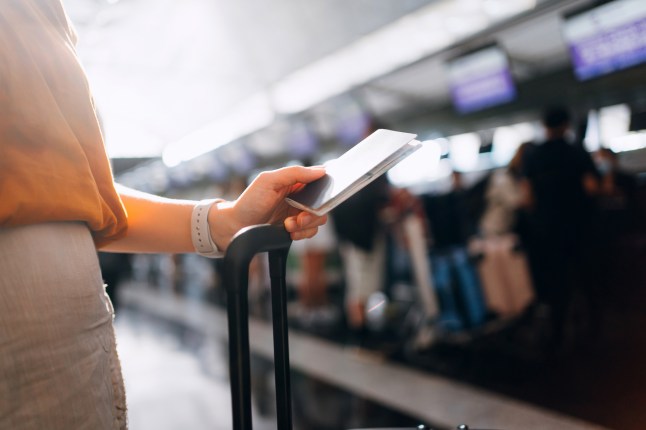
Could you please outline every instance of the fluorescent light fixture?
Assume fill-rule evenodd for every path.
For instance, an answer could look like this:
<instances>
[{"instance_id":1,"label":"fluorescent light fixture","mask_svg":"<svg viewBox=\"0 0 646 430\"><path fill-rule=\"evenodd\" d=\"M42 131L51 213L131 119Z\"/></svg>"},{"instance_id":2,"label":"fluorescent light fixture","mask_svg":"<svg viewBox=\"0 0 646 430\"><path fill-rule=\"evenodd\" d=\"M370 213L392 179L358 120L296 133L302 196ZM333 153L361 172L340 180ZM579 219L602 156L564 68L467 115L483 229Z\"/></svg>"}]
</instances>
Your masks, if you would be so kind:
<instances>
[{"instance_id":1,"label":"fluorescent light fixture","mask_svg":"<svg viewBox=\"0 0 646 430\"><path fill-rule=\"evenodd\" d=\"M630 108L625 104L620 104L601 108L599 111L599 125L601 144L604 146L611 146L613 141L616 139L627 135L629 131L630 115Z\"/></svg>"},{"instance_id":2,"label":"fluorescent light fixture","mask_svg":"<svg viewBox=\"0 0 646 430\"><path fill-rule=\"evenodd\" d=\"M329 98L342 93L355 86L388 73L447 47L461 39L475 33L500 20L535 7L537 0L499 1L490 0L485 3L471 0L453 1L445 0L432 4L406 16L366 36L346 47L297 71L278 82L272 89L272 95L277 111L288 114L302 111Z\"/></svg>"},{"instance_id":3,"label":"fluorescent light fixture","mask_svg":"<svg viewBox=\"0 0 646 430\"><path fill-rule=\"evenodd\" d=\"M174 166L208 152L267 126L274 120L274 114L264 93L259 93L240 103L227 114L221 117L202 128L175 142L168 145L163 151L162 158L165 164L170 167Z\"/></svg>"},{"instance_id":4,"label":"fluorescent light fixture","mask_svg":"<svg viewBox=\"0 0 646 430\"><path fill-rule=\"evenodd\" d=\"M590 110L588 114L588 123L584 140L584 145L587 151L592 152L596 151L603 147L609 148L615 152L621 152L641 149L646 147L646 132L629 132L630 113L630 109L626 104L621 104L602 108L598 110Z\"/></svg>"},{"instance_id":5,"label":"fluorescent light fixture","mask_svg":"<svg viewBox=\"0 0 646 430\"><path fill-rule=\"evenodd\" d=\"M599 121L599 116L597 110L589 110L587 118L587 123L586 132L584 138L584 145L585 149L589 152L593 152L598 150L601 146L600 130Z\"/></svg>"},{"instance_id":6,"label":"fluorescent light fixture","mask_svg":"<svg viewBox=\"0 0 646 430\"><path fill-rule=\"evenodd\" d=\"M640 132L633 132L622 136L618 136L612 139L609 146L614 152L622 152L636 150L646 148L646 132L642 131Z\"/></svg>"},{"instance_id":7,"label":"fluorescent light fixture","mask_svg":"<svg viewBox=\"0 0 646 430\"><path fill-rule=\"evenodd\" d=\"M519 137L512 127L507 126L497 127L493 136L493 143L492 156L494 163L500 166L506 165L512 158L521 141Z\"/></svg>"},{"instance_id":8,"label":"fluorescent light fixture","mask_svg":"<svg viewBox=\"0 0 646 430\"><path fill-rule=\"evenodd\" d=\"M515 154L518 148L522 143L534 141L536 137L534 126L528 122L508 126L498 127L494 132L492 142L493 146L492 153L492 159L497 166L507 165L511 160Z\"/></svg>"},{"instance_id":9,"label":"fluorescent light fixture","mask_svg":"<svg viewBox=\"0 0 646 430\"><path fill-rule=\"evenodd\" d=\"M602 146L608 147L615 152L621 152L641 149L646 147L646 132L629 132L630 116L630 108L625 104L620 104L599 109L598 115L599 119L600 142Z\"/></svg>"},{"instance_id":10,"label":"fluorescent light fixture","mask_svg":"<svg viewBox=\"0 0 646 430\"><path fill-rule=\"evenodd\" d=\"M442 150L439 142L432 140L422 142L422 147L393 167L387 174L390 182L394 185L400 187L405 187L431 181L443 176L443 172L439 168Z\"/></svg>"},{"instance_id":11,"label":"fluorescent light fixture","mask_svg":"<svg viewBox=\"0 0 646 430\"><path fill-rule=\"evenodd\" d=\"M450 159L455 170L465 172L474 170L478 164L479 149L481 144L481 141L477 133L466 133L449 137L450 145Z\"/></svg>"},{"instance_id":12,"label":"fluorescent light fixture","mask_svg":"<svg viewBox=\"0 0 646 430\"><path fill-rule=\"evenodd\" d=\"M535 8L538 0L484 0L482 3L483 9L490 17L496 20L499 20L516 15L525 11Z\"/></svg>"},{"instance_id":13,"label":"fluorescent light fixture","mask_svg":"<svg viewBox=\"0 0 646 430\"><path fill-rule=\"evenodd\" d=\"M444 29L458 38L470 35L487 27L492 21L491 17L483 10L481 1L475 0L460 0L440 5L443 16Z\"/></svg>"}]
</instances>

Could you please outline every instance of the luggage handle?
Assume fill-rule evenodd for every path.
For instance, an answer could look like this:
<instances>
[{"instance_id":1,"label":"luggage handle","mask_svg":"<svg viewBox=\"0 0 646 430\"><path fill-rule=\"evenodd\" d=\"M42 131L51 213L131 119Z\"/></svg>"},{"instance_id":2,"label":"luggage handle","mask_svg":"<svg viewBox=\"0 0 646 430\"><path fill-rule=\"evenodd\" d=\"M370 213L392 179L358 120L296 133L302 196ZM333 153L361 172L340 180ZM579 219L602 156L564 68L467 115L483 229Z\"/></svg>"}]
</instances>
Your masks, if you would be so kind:
<instances>
[{"instance_id":1,"label":"luggage handle","mask_svg":"<svg viewBox=\"0 0 646 430\"><path fill-rule=\"evenodd\" d=\"M249 266L252 259L257 253L268 252L271 288L276 394L276 407L278 430L292 430L291 411L291 395L288 344L286 273L286 260L292 241L290 235L283 226L263 224L244 228L235 235L228 247L224 257L224 267L223 280L227 295L227 306L229 341L229 360L231 387L233 430L252 430L250 375L250 359L248 317L248 288Z\"/></svg>"}]
</instances>

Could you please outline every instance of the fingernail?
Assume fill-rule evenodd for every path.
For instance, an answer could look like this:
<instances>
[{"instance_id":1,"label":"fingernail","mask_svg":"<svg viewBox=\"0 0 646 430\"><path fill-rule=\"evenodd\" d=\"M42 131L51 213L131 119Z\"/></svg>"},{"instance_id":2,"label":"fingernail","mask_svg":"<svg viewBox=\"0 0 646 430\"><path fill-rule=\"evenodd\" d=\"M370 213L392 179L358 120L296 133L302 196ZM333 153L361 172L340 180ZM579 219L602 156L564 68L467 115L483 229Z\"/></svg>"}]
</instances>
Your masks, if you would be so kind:
<instances>
[{"instance_id":1,"label":"fingernail","mask_svg":"<svg viewBox=\"0 0 646 430\"><path fill-rule=\"evenodd\" d=\"M306 213L300 217L300 224L301 226L305 226L309 224L312 220L312 216Z\"/></svg>"},{"instance_id":2,"label":"fingernail","mask_svg":"<svg viewBox=\"0 0 646 430\"><path fill-rule=\"evenodd\" d=\"M285 226L288 232L289 230L290 232L296 230L297 224L296 225L296 220L293 218L289 218L285 220Z\"/></svg>"}]
</instances>

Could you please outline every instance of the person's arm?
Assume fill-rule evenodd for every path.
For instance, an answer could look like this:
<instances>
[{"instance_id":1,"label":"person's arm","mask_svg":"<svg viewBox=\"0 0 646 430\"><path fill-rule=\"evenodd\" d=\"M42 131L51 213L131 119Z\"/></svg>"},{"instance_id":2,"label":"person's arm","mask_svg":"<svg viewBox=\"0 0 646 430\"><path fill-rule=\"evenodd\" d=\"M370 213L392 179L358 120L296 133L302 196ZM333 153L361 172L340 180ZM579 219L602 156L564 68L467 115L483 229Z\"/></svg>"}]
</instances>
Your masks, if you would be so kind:
<instances>
[{"instance_id":1,"label":"person's arm","mask_svg":"<svg viewBox=\"0 0 646 430\"><path fill-rule=\"evenodd\" d=\"M208 220L212 238L221 251L225 250L234 234L244 227L262 223L283 224L294 240L312 237L317 231L318 227L326 222L327 218L315 216L291 207L284 202L285 196L307 183L324 176L324 169L317 167L308 168L296 166L272 171L262 172L236 201L231 202L225 201L215 203L209 211ZM186 253L195 252L191 237L191 217L196 201L186 200L168 199L137 191L121 186L116 186L128 215L128 228L126 236L103 247L101 251L120 252L165 253Z\"/></svg>"},{"instance_id":2,"label":"person's arm","mask_svg":"<svg viewBox=\"0 0 646 430\"><path fill-rule=\"evenodd\" d=\"M582 172L581 176L583 190L589 197L593 197L601 193L601 182L602 176L596 167L591 155L583 149L578 150L580 168Z\"/></svg>"},{"instance_id":3,"label":"person's arm","mask_svg":"<svg viewBox=\"0 0 646 430\"><path fill-rule=\"evenodd\" d=\"M601 193L601 183L598 177L591 173L587 173L583 175L582 182L583 189L586 194L590 197L596 196Z\"/></svg>"},{"instance_id":4,"label":"person's arm","mask_svg":"<svg viewBox=\"0 0 646 430\"><path fill-rule=\"evenodd\" d=\"M535 201L534 194L530 181L526 178L521 178L519 182L519 196L518 207L523 209L530 210L534 208Z\"/></svg>"}]
</instances>

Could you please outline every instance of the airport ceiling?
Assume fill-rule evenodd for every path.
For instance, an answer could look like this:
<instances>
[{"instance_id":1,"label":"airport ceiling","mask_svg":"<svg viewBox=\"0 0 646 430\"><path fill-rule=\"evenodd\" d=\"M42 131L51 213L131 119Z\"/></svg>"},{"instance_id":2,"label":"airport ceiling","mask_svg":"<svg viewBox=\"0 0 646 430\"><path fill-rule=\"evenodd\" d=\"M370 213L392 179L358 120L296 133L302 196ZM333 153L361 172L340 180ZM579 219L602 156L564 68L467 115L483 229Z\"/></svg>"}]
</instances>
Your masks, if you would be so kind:
<instances>
[{"instance_id":1,"label":"airport ceiling","mask_svg":"<svg viewBox=\"0 0 646 430\"><path fill-rule=\"evenodd\" d=\"M378 116L387 117L419 105L446 104L450 96L443 66L446 59L492 42L497 42L509 53L516 78L522 81L562 67L569 61L559 25L562 12L590 3L585 0L272 0L62 0L81 37L77 49L88 74L105 128L107 145L112 156L159 156L164 148L224 117L244 100L251 100L257 93L280 87L285 79L318 64L325 71L325 60L393 24L411 22L414 17L420 18L415 25L426 22L425 31L458 34L452 40L434 50L428 48L385 66L381 64L374 68L383 71L379 76L359 75L335 94L350 93L361 98L363 104ZM292 111L317 110L326 95L316 102L292 105ZM372 57L388 56L394 47L371 47ZM394 49L410 50L415 41L404 37ZM488 15L500 18L483 21L472 12L487 9ZM356 68L351 65L331 73L345 74ZM275 106L281 103L276 91L269 101ZM455 10L466 11L472 15L447 16Z\"/></svg>"}]
</instances>

